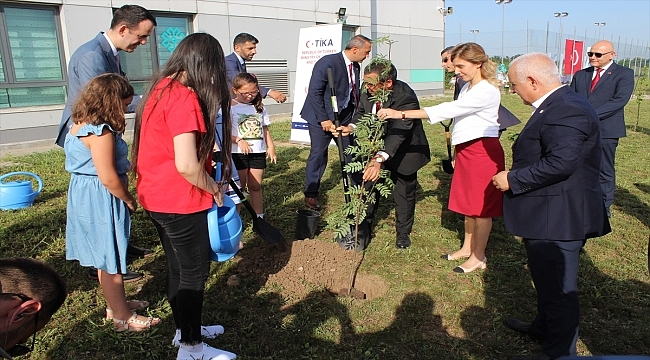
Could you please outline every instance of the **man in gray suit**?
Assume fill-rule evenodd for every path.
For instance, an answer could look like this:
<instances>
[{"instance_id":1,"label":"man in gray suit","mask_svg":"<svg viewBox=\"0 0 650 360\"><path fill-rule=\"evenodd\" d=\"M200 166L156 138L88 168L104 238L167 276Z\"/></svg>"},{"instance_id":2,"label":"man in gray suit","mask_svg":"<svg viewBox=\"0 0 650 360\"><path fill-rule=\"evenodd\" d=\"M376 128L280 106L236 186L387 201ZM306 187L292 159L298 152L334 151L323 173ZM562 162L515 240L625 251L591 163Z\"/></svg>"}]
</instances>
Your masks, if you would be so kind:
<instances>
[{"instance_id":1,"label":"man in gray suit","mask_svg":"<svg viewBox=\"0 0 650 360\"><path fill-rule=\"evenodd\" d=\"M70 59L68 67L68 96L58 131L56 144L63 147L66 135L72 125L71 116L73 106L79 94L87 83L96 76L107 73L118 73L123 75L119 61L119 51L132 52L140 45L144 45L156 25L155 17L146 9L137 5L125 5L115 11L109 31L100 32L95 38L79 47L74 53Z\"/></svg>"},{"instance_id":2,"label":"man in gray suit","mask_svg":"<svg viewBox=\"0 0 650 360\"><path fill-rule=\"evenodd\" d=\"M71 119L72 108L80 93L88 82L94 77L107 73L116 73L124 75L119 62L119 51L132 52L140 45L145 45L148 38L156 25L155 17L146 9L137 5L125 5L114 12L109 31L100 32L95 38L79 47L71 57L68 67L68 96L59 128L56 144L63 147L66 135L73 123ZM127 256L132 257L146 257L153 254L152 250L137 247L129 244L127 250ZM135 281L142 278L142 274L129 271L123 277L124 282ZM91 267L88 275L92 279L97 279L97 270Z\"/></svg>"}]
</instances>

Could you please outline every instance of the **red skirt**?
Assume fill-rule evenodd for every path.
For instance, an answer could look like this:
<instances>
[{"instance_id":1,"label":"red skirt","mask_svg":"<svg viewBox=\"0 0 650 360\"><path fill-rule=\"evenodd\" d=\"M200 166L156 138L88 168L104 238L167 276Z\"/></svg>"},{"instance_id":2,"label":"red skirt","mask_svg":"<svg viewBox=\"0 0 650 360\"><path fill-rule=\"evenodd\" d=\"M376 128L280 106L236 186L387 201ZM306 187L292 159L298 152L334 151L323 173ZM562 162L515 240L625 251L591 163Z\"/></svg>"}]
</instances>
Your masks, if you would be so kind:
<instances>
[{"instance_id":1,"label":"red skirt","mask_svg":"<svg viewBox=\"0 0 650 360\"><path fill-rule=\"evenodd\" d=\"M492 183L492 177L505 169L505 162L504 153L498 138L479 138L455 146L456 153L454 174L452 178L448 209L467 216L483 218L502 216L503 212L502 206L503 194Z\"/></svg>"}]
</instances>

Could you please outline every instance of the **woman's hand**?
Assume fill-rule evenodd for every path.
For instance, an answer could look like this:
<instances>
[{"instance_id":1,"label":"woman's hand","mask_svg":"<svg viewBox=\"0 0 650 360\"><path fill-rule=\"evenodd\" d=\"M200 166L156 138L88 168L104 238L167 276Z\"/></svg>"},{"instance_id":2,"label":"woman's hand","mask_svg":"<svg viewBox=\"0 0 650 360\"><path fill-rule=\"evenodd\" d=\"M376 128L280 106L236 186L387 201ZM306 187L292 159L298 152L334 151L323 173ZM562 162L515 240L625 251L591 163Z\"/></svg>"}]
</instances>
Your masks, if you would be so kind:
<instances>
[{"instance_id":1,"label":"woman's hand","mask_svg":"<svg viewBox=\"0 0 650 360\"><path fill-rule=\"evenodd\" d=\"M401 119L401 112L399 111L388 108L382 108L377 112L377 116L382 120L391 119Z\"/></svg>"},{"instance_id":2,"label":"woman's hand","mask_svg":"<svg viewBox=\"0 0 650 360\"><path fill-rule=\"evenodd\" d=\"M277 164L277 157L274 145L269 146L267 145L266 159L267 157L273 164Z\"/></svg>"},{"instance_id":3,"label":"woman's hand","mask_svg":"<svg viewBox=\"0 0 650 360\"><path fill-rule=\"evenodd\" d=\"M213 198L215 202L219 207L223 206L224 203L223 198L223 194L221 190L220 190L213 194Z\"/></svg>"},{"instance_id":4,"label":"woman's hand","mask_svg":"<svg viewBox=\"0 0 650 360\"><path fill-rule=\"evenodd\" d=\"M133 198L129 201L125 202L129 210L130 214L132 214L136 212L138 207L137 200L136 202L135 198Z\"/></svg>"}]
</instances>

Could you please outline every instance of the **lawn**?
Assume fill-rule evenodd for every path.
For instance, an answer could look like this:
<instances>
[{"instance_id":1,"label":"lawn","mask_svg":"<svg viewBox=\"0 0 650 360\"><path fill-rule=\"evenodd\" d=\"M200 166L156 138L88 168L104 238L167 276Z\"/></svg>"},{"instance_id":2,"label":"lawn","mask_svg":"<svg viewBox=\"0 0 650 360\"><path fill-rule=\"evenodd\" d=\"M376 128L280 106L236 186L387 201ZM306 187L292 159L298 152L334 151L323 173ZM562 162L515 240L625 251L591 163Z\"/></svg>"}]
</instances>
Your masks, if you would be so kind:
<instances>
[{"instance_id":1,"label":"lawn","mask_svg":"<svg viewBox=\"0 0 650 360\"><path fill-rule=\"evenodd\" d=\"M294 253L278 253L251 232L248 215L242 216L247 227L244 237L245 247L231 262L213 264L206 290L203 322L224 324L226 333L207 343L237 353L240 359L504 359L522 353L539 351L538 345L504 327L502 319L512 316L531 320L536 311L536 302L522 242L507 233L501 219L496 219L487 250L488 270L461 275L450 271L457 263L440 259L440 255L458 247L463 233L463 223L446 206L451 178L440 169L440 160L446 156L443 126L426 124L425 128L431 145L432 162L419 172L420 185L412 247L404 252L394 248L394 213L388 200L381 205L375 238L362 259L359 272L382 280L387 291L368 301L333 296L324 286L310 282L308 278L289 271ZM97 283L88 279L78 262L65 260L66 195L69 176L64 170L64 154L59 150L1 159L0 174L24 170L40 174L46 186L32 207L18 211L0 211L0 253L2 257L17 256L31 257L47 262L60 272L68 282L69 298L47 326L38 333L35 352L28 359L174 359L177 351L171 345L174 328L171 312L164 295L165 262L163 253L154 229L141 208L133 217L132 242L155 250L155 256L133 262L131 268L146 274L145 280L127 285L127 296L152 302L146 314L162 318L164 323L151 332L116 334L103 318L105 304ZM648 276L647 251L650 222L650 101L642 101L637 125L637 104L633 99L628 106L628 136L620 141L617 157L617 186L611 221L613 233L588 242L581 256L579 280L581 320L578 354L650 354L650 281ZM297 210L304 207L302 191L308 147L289 144L290 123L279 121L271 125L271 131L278 144L278 164L268 166L264 186L266 220L280 228L288 239L293 237ZM330 165L323 178L321 231L329 210L344 202L336 149L331 148ZM503 94L502 103L524 121L532 112L517 96ZM278 275L294 277L306 295L297 296L275 279ZM513 136L521 130L521 125L507 130L501 139L509 163ZM314 241L326 245L333 241L331 233L322 230ZM235 273L242 277L240 286L228 286L225 281ZM423 99L422 106L450 100L448 96ZM331 253L333 257L351 256L340 249Z\"/></svg>"}]
</instances>

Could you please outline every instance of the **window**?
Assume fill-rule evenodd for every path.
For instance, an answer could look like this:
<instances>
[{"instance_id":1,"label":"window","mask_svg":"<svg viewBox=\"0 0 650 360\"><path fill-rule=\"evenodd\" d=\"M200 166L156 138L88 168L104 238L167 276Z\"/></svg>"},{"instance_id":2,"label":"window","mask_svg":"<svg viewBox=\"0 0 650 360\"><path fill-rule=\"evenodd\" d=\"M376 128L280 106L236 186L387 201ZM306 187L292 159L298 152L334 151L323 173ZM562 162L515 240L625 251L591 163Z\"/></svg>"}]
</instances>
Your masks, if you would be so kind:
<instances>
[{"instance_id":1,"label":"window","mask_svg":"<svg viewBox=\"0 0 650 360\"><path fill-rule=\"evenodd\" d=\"M342 36L341 51L345 50L346 43L356 35L356 31L357 29L356 27L343 25L342 30Z\"/></svg>"},{"instance_id":2,"label":"window","mask_svg":"<svg viewBox=\"0 0 650 360\"><path fill-rule=\"evenodd\" d=\"M147 85L148 81L154 73L158 71L167 61L178 44L190 31L190 17L181 15L161 15L155 14L157 25L153 31L146 45L140 46L132 53L120 52L120 60L123 70L127 75L137 94L142 94Z\"/></svg>"},{"instance_id":3,"label":"window","mask_svg":"<svg viewBox=\"0 0 650 360\"><path fill-rule=\"evenodd\" d=\"M17 5L11 4L0 4L0 108L6 108L60 104L64 104L66 100L66 84L63 54L58 12L57 8L51 7Z\"/></svg>"}]
</instances>

